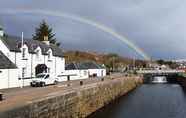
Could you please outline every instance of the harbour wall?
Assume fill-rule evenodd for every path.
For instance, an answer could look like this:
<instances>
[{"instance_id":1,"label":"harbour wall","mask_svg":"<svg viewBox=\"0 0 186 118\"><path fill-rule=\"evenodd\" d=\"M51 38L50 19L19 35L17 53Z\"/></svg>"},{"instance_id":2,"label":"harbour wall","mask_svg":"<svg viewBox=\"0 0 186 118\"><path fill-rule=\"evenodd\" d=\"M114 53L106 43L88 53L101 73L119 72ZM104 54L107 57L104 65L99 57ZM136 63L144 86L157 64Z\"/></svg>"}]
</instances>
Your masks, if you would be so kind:
<instances>
[{"instance_id":1,"label":"harbour wall","mask_svg":"<svg viewBox=\"0 0 186 118\"><path fill-rule=\"evenodd\" d=\"M15 108L12 108L11 110L0 113L0 118L84 118L91 114L92 113L106 105L119 97L124 95L135 88L142 83L142 79L139 77L122 77L118 78L106 80L96 83L80 86L72 89L72 90L60 92L52 93L44 98L37 100L31 101L23 106Z\"/></svg>"}]
</instances>

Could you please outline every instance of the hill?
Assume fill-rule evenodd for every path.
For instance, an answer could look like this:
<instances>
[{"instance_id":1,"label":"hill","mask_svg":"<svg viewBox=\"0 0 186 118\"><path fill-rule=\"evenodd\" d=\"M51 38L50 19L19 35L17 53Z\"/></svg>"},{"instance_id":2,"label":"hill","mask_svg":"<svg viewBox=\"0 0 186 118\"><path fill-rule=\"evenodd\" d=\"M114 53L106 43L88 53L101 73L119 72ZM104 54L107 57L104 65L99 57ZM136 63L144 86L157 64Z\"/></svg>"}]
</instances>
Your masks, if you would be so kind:
<instances>
[{"instance_id":1,"label":"hill","mask_svg":"<svg viewBox=\"0 0 186 118\"><path fill-rule=\"evenodd\" d=\"M94 61L99 64L103 64L108 68L112 70L119 69L121 69L128 66L128 67L130 66L134 66L134 65L139 67L146 66L146 62L142 60L135 60L135 61L132 59L120 56L116 54L111 53L109 54L104 54L93 52L74 51L68 51L64 52L64 54L66 59L66 63L75 62L90 61Z\"/></svg>"}]
</instances>

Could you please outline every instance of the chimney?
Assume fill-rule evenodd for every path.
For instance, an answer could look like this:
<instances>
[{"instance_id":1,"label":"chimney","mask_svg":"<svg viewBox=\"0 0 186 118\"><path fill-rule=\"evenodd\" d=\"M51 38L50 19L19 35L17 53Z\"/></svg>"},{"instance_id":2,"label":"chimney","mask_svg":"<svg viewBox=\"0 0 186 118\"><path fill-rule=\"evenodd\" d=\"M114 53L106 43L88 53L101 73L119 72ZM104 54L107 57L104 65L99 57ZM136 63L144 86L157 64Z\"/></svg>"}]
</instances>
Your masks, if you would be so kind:
<instances>
[{"instance_id":1,"label":"chimney","mask_svg":"<svg viewBox=\"0 0 186 118\"><path fill-rule=\"evenodd\" d=\"M4 32L2 27L0 25L0 36L3 37L4 36Z\"/></svg>"},{"instance_id":2,"label":"chimney","mask_svg":"<svg viewBox=\"0 0 186 118\"><path fill-rule=\"evenodd\" d=\"M48 36L44 36L44 40L43 41L46 45L50 45L50 43L48 39Z\"/></svg>"}]
</instances>

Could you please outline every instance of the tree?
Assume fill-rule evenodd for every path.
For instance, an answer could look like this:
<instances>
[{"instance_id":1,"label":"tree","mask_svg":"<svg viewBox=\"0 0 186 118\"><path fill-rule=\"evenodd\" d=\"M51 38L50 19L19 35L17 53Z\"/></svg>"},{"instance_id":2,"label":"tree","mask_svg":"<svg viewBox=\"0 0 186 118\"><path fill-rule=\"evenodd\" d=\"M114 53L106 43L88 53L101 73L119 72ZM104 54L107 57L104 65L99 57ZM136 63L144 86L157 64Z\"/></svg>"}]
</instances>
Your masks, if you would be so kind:
<instances>
[{"instance_id":1,"label":"tree","mask_svg":"<svg viewBox=\"0 0 186 118\"><path fill-rule=\"evenodd\" d=\"M39 28L38 26L35 30L35 34L33 36L33 40L44 41L44 37L47 36L50 43L56 45L56 46L60 46L60 43L56 41L55 34L53 32L52 28L50 28L48 24L47 24L45 20L44 20L40 23Z\"/></svg>"},{"instance_id":2,"label":"tree","mask_svg":"<svg viewBox=\"0 0 186 118\"><path fill-rule=\"evenodd\" d=\"M158 60L156 62L161 65L165 64L165 61L162 59Z\"/></svg>"}]
</instances>

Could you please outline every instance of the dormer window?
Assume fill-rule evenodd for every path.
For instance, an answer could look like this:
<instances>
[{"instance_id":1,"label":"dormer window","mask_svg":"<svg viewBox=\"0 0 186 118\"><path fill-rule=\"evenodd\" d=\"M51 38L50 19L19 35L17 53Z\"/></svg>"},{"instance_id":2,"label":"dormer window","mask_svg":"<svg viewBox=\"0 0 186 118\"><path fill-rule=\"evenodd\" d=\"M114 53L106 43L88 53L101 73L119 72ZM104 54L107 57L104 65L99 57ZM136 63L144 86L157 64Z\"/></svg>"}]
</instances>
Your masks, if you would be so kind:
<instances>
[{"instance_id":1,"label":"dormer window","mask_svg":"<svg viewBox=\"0 0 186 118\"><path fill-rule=\"evenodd\" d=\"M41 57L40 57L42 53L41 51L42 51L40 47L37 47L37 49L35 49L35 57L36 61L41 61Z\"/></svg>"},{"instance_id":2,"label":"dormer window","mask_svg":"<svg viewBox=\"0 0 186 118\"><path fill-rule=\"evenodd\" d=\"M47 53L48 55L47 54L48 58L48 61L52 61L52 50L50 48Z\"/></svg>"}]
</instances>

